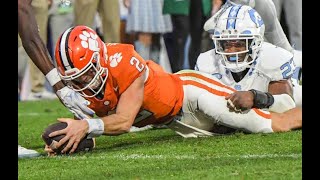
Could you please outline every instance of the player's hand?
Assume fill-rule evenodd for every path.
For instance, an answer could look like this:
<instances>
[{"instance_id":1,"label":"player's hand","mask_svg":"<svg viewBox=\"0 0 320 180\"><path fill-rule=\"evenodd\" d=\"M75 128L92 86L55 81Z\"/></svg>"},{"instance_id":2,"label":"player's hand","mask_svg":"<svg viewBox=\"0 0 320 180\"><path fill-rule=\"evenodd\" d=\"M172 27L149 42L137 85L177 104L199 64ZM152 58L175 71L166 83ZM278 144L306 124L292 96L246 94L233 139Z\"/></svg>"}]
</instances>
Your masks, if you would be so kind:
<instances>
[{"instance_id":1,"label":"player's hand","mask_svg":"<svg viewBox=\"0 0 320 180\"><path fill-rule=\"evenodd\" d=\"M254 104L254 96L252 92L248 91L237 91L233 93L225 97L225 98L228 102L227 103L228 108L236 112L242 112L244 111L252 108Z\"/></svg>"},{"instance_id":2,"label":"player's hand","mask_svg":"<svg viewBox=\"0 0 320 180\"><path fill-rule=\"evenodd\" d=\"M56 92L57 96L58 96L63 104L79 119L89 118L93 117L93 116L95 112L90 108L87 106L91 103L83 97L77 92L73 90L66 86Z\"/></svg>"},{"instance_id":3,"label":"player's hand","mask_svg":"<svg viewBox=\"0 0 320 180\"><path fill-rule=\"evenodd\" d=\"M49 157L54 156L56 156L56 153L47 145L45 145L44 151L48 153L47 154Z\"/></svg>"},{"instance_id":4,"label":"player's hand","mask_svg":"<svg viewBox=\"0 0 320 180\"><path fill-rule=\"evenodd\" d=\"M65 134L65 138L64 136L56 145L56 147L57 149L65 143L67 142L67 144L65 147L61 152L62 153L68 152L68 151L71 147L71 151L70 149L69 154L73 153L76 149L81 140L86 136L89 129L88 123L85 121L81 121L68 118L58 118L58 121L67 123L68 124L66 128L61 130L55 131L49 134L49 137L52 137Z\"/></svg>"}]
</instances>

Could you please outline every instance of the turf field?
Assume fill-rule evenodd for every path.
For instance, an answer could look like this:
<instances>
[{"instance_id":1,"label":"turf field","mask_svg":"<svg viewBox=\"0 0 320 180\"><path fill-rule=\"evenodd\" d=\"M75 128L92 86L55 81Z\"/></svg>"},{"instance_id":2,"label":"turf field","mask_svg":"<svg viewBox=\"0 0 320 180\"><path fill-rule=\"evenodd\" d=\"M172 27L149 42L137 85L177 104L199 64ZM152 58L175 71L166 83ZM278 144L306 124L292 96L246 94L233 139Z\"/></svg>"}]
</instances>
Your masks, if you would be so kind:
<instances>
[{"instance_id":1,"label":"turf field","mask_svg":"<svg viewBox=\"0 0 320 180\"><path fill-rule=\"evenodd\" d=\"M246 134L238 133L233 135L201 138L185 139L168 129L155 129L118 136L104 136L97 138L97 147L91 152L67 156L47 157L43 149L44 144L40 136L44 129L50 124L55 123L58 117L72 117L71 113L57 100L56 101L18 102L18 143L24 147L34 149L41 153L40 157L29 159L18 159L18 179L49 180L64 179L68 180L73 179L77 180L88 179L132 179L136 180L149 179L226 179L253 179L302 179L302 134L301 130L285 133L263 134Z\"/></svg>"}]
</instances>

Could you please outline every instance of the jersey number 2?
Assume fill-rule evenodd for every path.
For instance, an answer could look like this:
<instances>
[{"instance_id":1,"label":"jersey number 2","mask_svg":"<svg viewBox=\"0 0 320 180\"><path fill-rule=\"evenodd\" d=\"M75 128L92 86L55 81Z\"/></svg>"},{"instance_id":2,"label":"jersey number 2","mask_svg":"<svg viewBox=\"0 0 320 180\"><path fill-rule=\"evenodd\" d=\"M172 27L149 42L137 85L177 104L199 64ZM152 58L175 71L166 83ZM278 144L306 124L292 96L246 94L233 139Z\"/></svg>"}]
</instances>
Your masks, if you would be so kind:
<instances>
[{"instance_id":1,"label":"jersey number 2","mask_svg":"<svg viewBox=\"0 0 320 180\"><path fill-rule=\"evenodd\" d=\"M293 74L294 67L293 60L292 58L289 62L287 62L280 67L281 70L284 70L282 73L283 78L286 79L290 78Z\"/></svg>"},{"instance_id":2,"label":"jersey number 2","mask_svg":"<svg viewBox=\"0 0 320 180\"><path fill-rule=\"evenodd\" d=\"M137 58L133 57L130 59L130 64L133 65L135 64L135 66L139 72L142 72L143 68L144 70L144 65L142 64L140 64L140 62Z\"/></svg>"}]
</instances>

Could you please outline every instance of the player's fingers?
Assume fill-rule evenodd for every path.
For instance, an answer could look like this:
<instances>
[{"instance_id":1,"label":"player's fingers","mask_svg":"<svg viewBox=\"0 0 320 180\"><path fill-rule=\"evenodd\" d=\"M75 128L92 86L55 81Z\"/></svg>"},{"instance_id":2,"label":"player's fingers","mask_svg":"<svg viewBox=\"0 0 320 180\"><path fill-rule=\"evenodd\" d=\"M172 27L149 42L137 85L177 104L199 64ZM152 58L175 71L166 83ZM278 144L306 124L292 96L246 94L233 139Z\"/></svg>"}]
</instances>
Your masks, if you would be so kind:
<instances>
[{"instance_id":1,"label":"player's fingers","mask_svg":"<svg viewBox=\"0 0 320 180\"><path fill-rule=\"evenodd\" d=\"M242 111L240 108L236 107L234 109L235 112L241 113Z\"/></svg>"},{"instance_id":2,"label":"player's fingers","mask_svg":"<svg viewBox=\"0 0 320 180\"><path fill-rule=\"evenodd\" d=\"M69 153L72 154L77 148L80 142L79 140L75 140L75 141L72 148Z\"/></svg>"},{"instance_id":3,"label":"player's fingers","mask_svg":"<svg viewBox=\"0 0 320 180\"><path fill-rule=\"evenodd\" d=\"M49 153L53 153L54 151L47 145L45 145L45 149L44 150Z\"/></svg>"},{"instance_id":4,"label":"player's fingers","mask_svg":"<svg viewBox=\"0 0 320 180\"><path fill-rule=\"evenodd\" d=\"M58 118L57 120L61 122L66 122L66 123L71 120L73 119L67 118Z\"/></svg>"},{"instance_id":5,"label":"player's fingers","mask_svg":"<svg viewBox=\"0 0 320 180\"><path fill-rule=\"evenodd\" d=\"M56 147L57 149L64 144L70 139L70 137L66 135L66 136L61 139L56 145Z\"/></svg>"},{"instance_id":6,"label":"player's fingers","mask_svg":"<svg viewBox=\"0 0 320 180\"><path fill-rule=\"evenodd\" d=\"M79 104L78 106L81 110L87 114L87 115L92 116L94 115L95 111L94 111L86 105L89 105L91 103L86 103L88 104L83 105L85 104ZM87 102L89 102L88 100Z\"/></svg>"},{"instance_id":7,"label":"player's fingers","mask_svg":"<svg viewBox=\"0 0 320 180\"><path fill-rule=\"evenodd\" d=\"M234 109L235 107L231 99L228 99L227 102L227 106L230 108Z\"/></svg>"},{"instance_id":8,"label":"player's fingers","mask_svg":"<svg viewBox=\"0 0 320 180\"><path fill-rule=\"evenodd\" d=\"M64 153L68 151L72 146L74 144L75 138L70 138L67 144L63 150L62 149L61 153Z\"/></svg>"},{"instance_id":9,"label":"player's fingers","mask_svg":"<svg viewBox=\"0 0 320 180\"><path fill-rule=\"evenodd\" d=\"M49 136L49 137L53 137L59 135L66 134L66 133L65 129L61 129L63 130L58 130L50 133Z\"/></svg>"},{"instance_id":10,"label":"player's fingers","mask_svg":"<svg viewBox=\"0 0 320 180\"><path fill-rule=\"evenodd\" d=\"M90 105L90 101L87 100L83 97L77 93L73 93L72 96L75 101L74 101L76 106L87 115L92 116L93 116L95 112L90 108L88 106Z\"/></svg>"}]
</instances>

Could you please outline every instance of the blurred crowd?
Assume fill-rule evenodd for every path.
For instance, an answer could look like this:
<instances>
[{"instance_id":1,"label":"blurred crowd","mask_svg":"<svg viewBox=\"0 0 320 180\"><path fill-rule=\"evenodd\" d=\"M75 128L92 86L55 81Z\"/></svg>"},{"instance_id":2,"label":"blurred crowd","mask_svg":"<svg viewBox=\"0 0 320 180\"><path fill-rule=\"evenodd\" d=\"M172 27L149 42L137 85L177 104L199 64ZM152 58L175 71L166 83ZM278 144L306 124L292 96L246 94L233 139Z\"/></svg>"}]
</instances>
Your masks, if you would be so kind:
<instances>
[{"instance_id":1,"label":"blurred crowd","mask_svg":"<svg viewBox=\"0 0 320 180\"><path fill-rule=\"evenodd\" d=\"M176 72L182 69L194 69L197 58L199 54L213 48L213 43L208 33L202 29L204 24L216 11L214 0L101 0L33 0L32 4L38 25L40 35L47 44L47 47L52 58L54 58L54 51L56 42L63 31L75 25L86 25L96 30L103 41L113 43L128 43L133 44L137 52L145 59L150 59L161 65L167 72ZM57 98L44 76L29 58L24 50L18 36L18 99L22 101L29 100L55 99ZM296 11L291 11L294 5L295 1L273 0L277 9L278 17L286 33L288 39L295 49L302 50L302 40L301 27L296 27L297 23L301 25L301 14ZM301 13L301 5L299 9Z\"/></svg>"}]
</instances>

